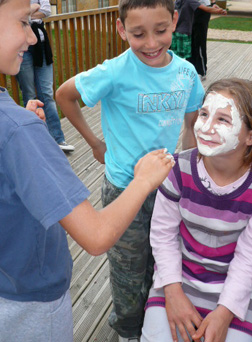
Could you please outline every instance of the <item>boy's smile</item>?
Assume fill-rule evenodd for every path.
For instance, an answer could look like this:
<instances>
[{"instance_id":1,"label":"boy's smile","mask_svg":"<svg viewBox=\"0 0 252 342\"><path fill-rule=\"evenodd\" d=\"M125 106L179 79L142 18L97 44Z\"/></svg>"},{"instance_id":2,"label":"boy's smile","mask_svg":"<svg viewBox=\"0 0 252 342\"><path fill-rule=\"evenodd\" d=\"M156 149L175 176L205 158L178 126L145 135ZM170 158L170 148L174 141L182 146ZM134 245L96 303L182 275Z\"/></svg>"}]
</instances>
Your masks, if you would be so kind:
<instances>
[{"instance_id":1,"label":"boy's smile","mask_svg":"<svg viewBox=\"0 0 252 342\"><path fill-rule=\"evenodd\" d=\"M28 50L29 45L35 44L37 40L29 24L30 6L30 0L24 0L22 1L18 0L8 0L7 2L1 5L0 18L0 30L6 32L1 38L0 45L1 63L0 68L0 72L12 75L14 75L18 73L20 69L20 66L23 60L23 56L24 52Z\"/></svg>"},{"instance_id":2,"label":"boy's smile","mask_svg":"<svg viewBox=\"0 0 252 342\"><path fill-rule=\"evenodd\" d=\"M119 33L123 40L127 40L132 50L139 59L144 63L152 67L163 67L169 64L171 58L167 51L172 43L172 33L175 29L177 21L177 12L174 13L174 17L172 18L171 14L164 6L158 6L154 8L137 8L128 11L124 26L119 19L117 22L117 28Z\"/></svg>"}]
</instances>

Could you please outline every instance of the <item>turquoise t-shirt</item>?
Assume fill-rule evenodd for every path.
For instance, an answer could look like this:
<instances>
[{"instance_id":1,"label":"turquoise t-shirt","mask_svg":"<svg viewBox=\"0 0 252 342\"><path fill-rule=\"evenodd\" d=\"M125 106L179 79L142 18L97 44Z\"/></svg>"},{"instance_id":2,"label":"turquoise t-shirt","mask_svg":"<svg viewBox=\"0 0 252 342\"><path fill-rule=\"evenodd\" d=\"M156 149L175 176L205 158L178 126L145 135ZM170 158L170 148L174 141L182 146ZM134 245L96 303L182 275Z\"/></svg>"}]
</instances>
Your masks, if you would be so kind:
<instances>
[{"instance_id":1,"label":"turquoise t-shirt","mask_svg":"<svg viewBox=\"0 0 252 342\"><path fill-rule=\"evenodd\" d=\"M109 181L119 188L125 188L133 178L135 165L142 156L153 150L166 147L170 153L174 153L185 114L196 110L201 106L204 92L201 82L193 65L170 52L172 60L167 66L160 68L150 67L140 61L130 48L118 57L111 60L107 60L101 65L77 75L75 83L77 89L81 95L82 99L87 106L92 107L101 99L102 109L101 114L102 128L107 148L105 156L106 174Z\"/></svg>"}]
</instances>

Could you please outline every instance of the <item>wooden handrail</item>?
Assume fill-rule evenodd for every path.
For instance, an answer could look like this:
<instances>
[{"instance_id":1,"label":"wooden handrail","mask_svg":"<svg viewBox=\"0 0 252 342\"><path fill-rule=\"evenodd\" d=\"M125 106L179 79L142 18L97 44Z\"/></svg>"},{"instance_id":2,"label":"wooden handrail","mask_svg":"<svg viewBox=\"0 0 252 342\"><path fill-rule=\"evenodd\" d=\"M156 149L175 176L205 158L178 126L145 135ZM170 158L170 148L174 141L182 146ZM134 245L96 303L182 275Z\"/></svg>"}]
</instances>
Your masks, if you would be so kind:
<instances>
[{"instance_id":1,"label":"wooden handrail","mask_svg":"<svg viewBox=\"0 0 252 342\"><path fill-rule=\"evenodd\" d=\"M116 30L116 20L118 16L118 5L104 8L54 15L44 20L45 25L53 51L54 61L54 91L67 79L82 71L87 70L108 59L115 57L128 48L128 45L122 41ZM19 104L21 103L21 95L15 78L0 74L0 84L8 89L15 101Z\"/></svg>"}]
</instances>

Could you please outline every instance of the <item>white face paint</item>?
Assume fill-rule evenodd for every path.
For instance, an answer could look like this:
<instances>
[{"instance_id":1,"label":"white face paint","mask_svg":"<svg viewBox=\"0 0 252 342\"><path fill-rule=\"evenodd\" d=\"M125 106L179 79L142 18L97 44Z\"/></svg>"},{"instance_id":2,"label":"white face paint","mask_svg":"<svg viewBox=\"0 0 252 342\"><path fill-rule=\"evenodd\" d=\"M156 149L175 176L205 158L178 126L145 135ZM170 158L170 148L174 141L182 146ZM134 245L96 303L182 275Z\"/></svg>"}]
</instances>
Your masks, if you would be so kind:
<instances>
[{"instance_id":1,"label":"white face paint","mask_svg":"<svg viewBox=\"0 0 252 342\"><path fill-rule=\"evenodd\" d=\"M238 110L235 105L234 100L226 97L218 93L213 92L208 94L203 105L203 109L201 109L197 120L194 127L194 131L199 151L202 155L209 156L213 156L224 153L236 148L239 143L238 137L242 126L242 121ZM226 108L230 105L230 109Z\"/></svg>"}]
</instances>

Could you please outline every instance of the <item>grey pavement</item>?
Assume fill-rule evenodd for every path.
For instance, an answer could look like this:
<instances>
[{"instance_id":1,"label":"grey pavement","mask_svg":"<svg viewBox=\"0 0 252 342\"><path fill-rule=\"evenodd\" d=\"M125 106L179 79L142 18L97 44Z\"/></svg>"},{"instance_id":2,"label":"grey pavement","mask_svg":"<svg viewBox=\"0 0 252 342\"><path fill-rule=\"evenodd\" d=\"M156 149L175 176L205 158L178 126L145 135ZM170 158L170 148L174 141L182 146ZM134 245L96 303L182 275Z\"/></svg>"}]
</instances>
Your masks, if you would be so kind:
<instances>
[{"instance_id":1,"label":"grey pavement","mask_svg":"<svg viewBox=\"0 0 252 342\"><path fill-rule=\"evenodd\" d=\"M252 42L252 26L250 31L248 31L224 30L209 29L208 32L208 39L234 40L244 41L248 42ZM234 16L247 17L252 18L252 0L238 0L234 1L232 0L228 0L226 6L228 10L228 16ZM210 19L213 19L217 17L216 15L212 15Z\"/></svg>"},{"instance_id":2,"label":"grey pavement","mask_svg":"<svg viewBox=\"0 0 252 342\"><path fill-rule=\"evenodd\" d=\"M239 15L251 17L252 15L252 0L244 0L240 1L238 0L234 1L232 0L228 0L227 3L228 14L231 15Z\"/></svg>"}]
</instances>

